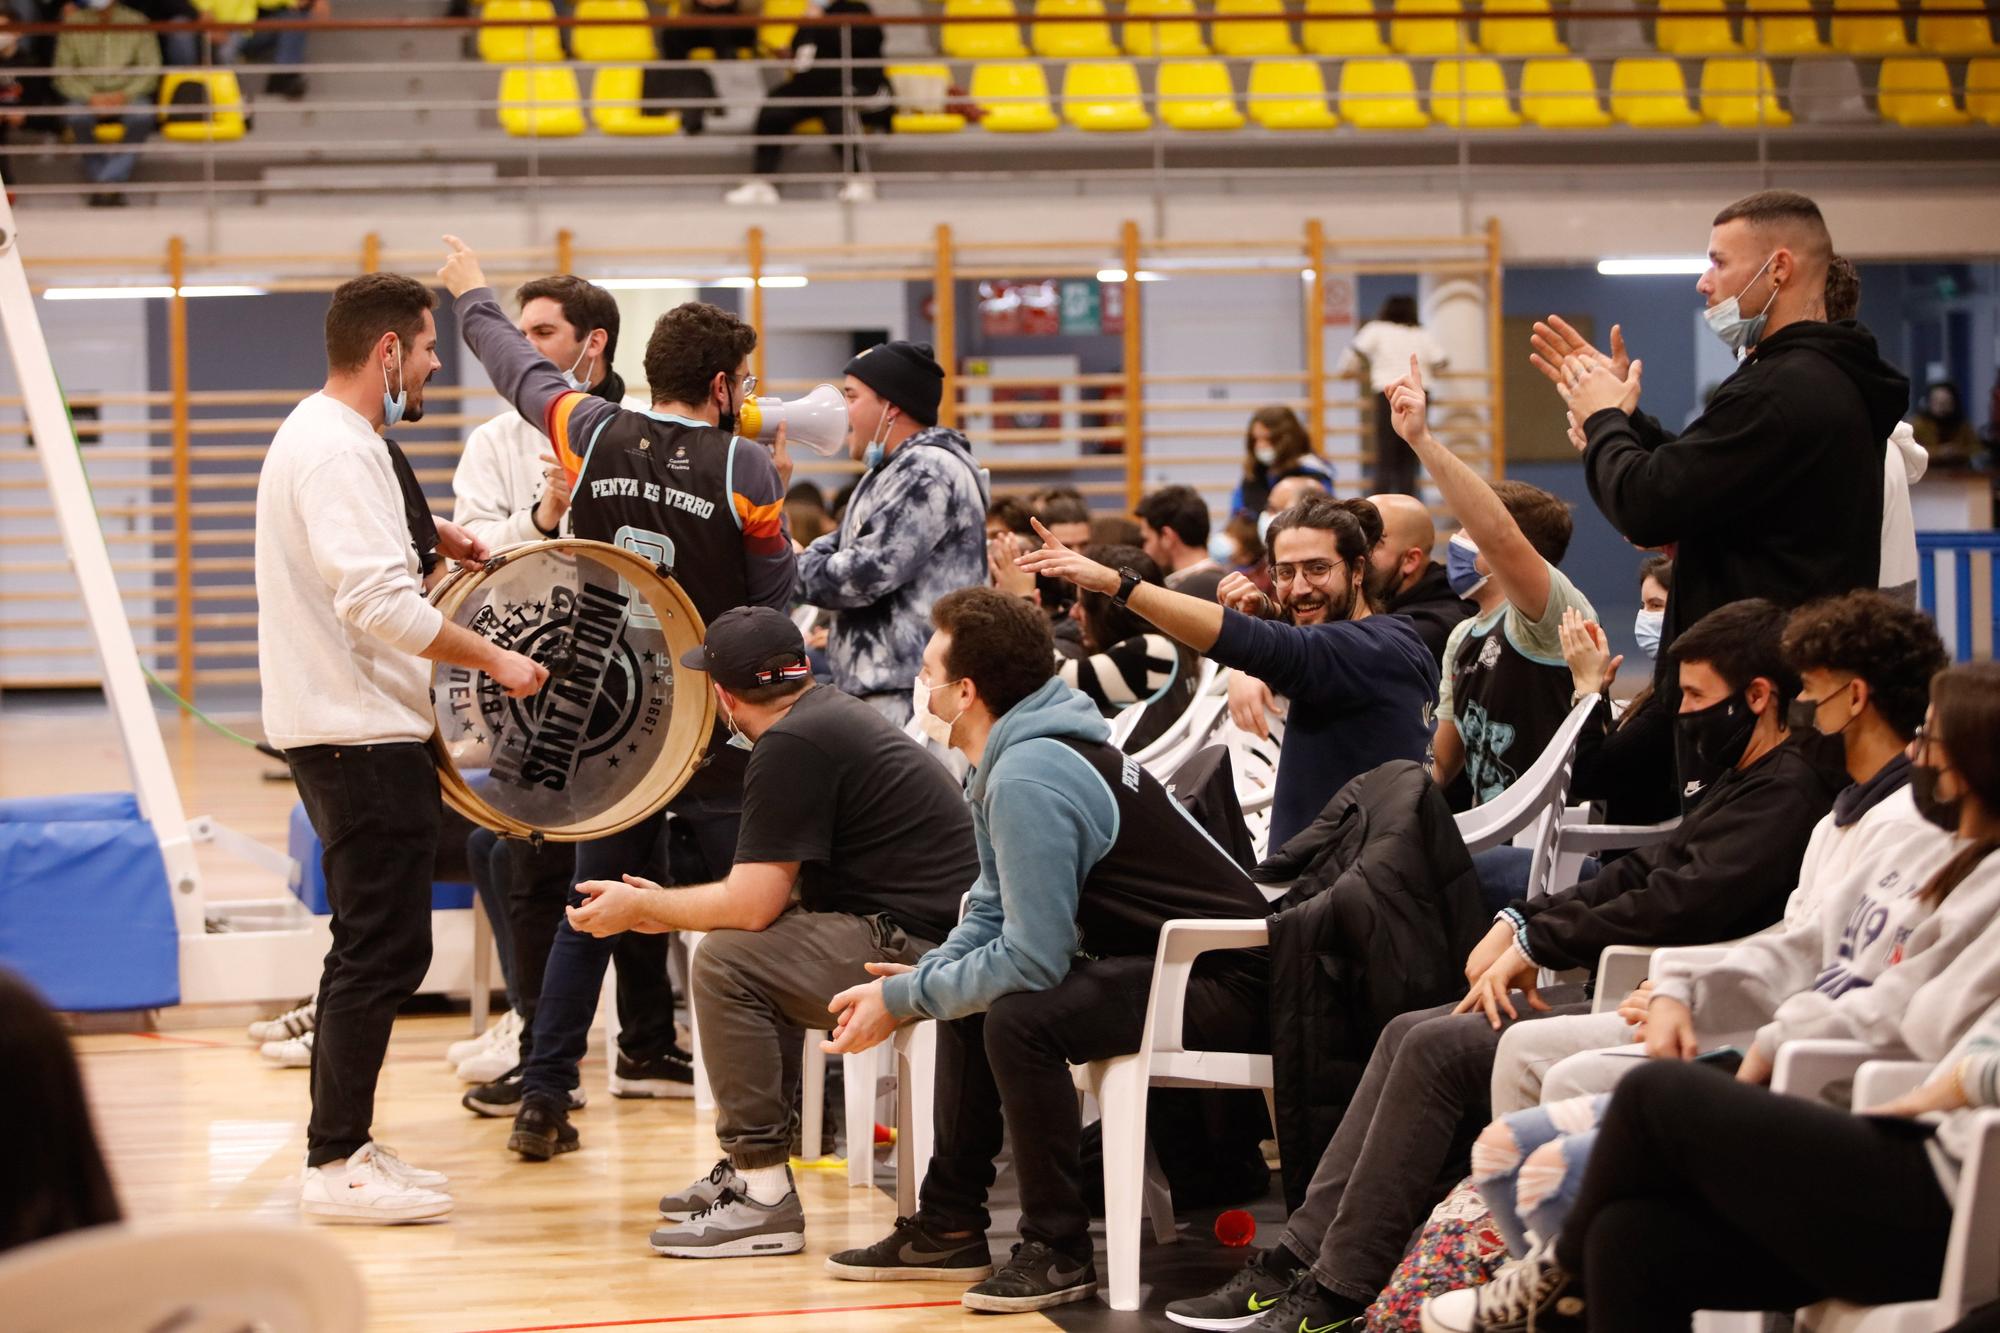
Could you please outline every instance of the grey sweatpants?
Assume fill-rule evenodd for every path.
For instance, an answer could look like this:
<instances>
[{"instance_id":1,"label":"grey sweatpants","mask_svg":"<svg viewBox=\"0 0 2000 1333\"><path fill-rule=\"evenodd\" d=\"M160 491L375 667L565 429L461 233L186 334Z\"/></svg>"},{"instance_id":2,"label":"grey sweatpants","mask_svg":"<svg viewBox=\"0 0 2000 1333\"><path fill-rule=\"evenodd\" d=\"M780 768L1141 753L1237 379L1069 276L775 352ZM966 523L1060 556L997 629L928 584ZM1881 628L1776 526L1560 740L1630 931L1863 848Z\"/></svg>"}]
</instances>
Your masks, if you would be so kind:
<instances>
[{"instance_id":1,"label":"grey sweatpants","mask_svg":"<svg viewBox=\"0 0 2000 1333\"><path fill-rule=\"evenodd\" d=\"M793 906L762 931L725 930L707 933L696 952L690 978L705 1067L716 1102L717 1132L722 1148L739 1170L781 1165L789 1158L791 1107L785 1075L787 1044L796 1050L805 1030L828 1030L834 1019L827 1006L834 994L869 980L864 962L914 963L935 944L909 936L886 917L814 912Z\"/></svg>"}]
</instances>

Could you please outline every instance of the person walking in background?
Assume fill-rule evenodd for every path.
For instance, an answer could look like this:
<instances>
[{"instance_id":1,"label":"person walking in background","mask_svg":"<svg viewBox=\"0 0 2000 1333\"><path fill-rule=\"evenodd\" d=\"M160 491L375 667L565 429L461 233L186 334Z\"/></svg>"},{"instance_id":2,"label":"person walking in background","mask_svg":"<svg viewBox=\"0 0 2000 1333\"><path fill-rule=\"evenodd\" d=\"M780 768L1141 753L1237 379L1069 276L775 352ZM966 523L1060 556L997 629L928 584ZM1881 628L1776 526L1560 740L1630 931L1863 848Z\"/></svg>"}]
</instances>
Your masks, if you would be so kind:
<instances>
[{"instance_id":1,"label":"person walking in background","mask_svg":"<svg viewBox=\"0 0 2000 1333\"><path fill-rule=\"evenodd\" d=\"M1449 364L1447 355L1431 334L1421 325L1416 298L1406 293L1387 297L1375 318L1362 324L1336 366L1335 376L1365 375L1372 394L1375 491L1418 495L1418 456L1396 433L1387 395L1390 388L1408 372L1413 355L1425 374L1437 374Z\"/></svg>"}]
</instances>

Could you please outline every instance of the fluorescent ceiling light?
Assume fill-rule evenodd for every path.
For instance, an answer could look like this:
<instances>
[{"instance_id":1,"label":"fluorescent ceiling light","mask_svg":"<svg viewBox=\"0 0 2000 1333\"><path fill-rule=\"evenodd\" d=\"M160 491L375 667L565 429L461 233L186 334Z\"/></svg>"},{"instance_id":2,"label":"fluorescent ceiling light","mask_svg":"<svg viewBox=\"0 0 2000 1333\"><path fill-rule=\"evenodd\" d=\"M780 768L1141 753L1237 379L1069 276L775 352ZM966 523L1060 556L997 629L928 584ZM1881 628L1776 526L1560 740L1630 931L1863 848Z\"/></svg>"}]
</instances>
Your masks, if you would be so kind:
<instances>
[{"instance_id":1,"label":"fluorescent ceiling light","mask_svg":"<svg viewBox=\"0 0 2000 1333\"><path fill-rule=\"evenodd\" d=\"M1705 257L1654 257L1648 258L1600 259L1597 264L1597 272L1603 276L1637 276L1702 275L1710 265Z\"/></svg>"},{"instance_id":2,"label":"fluorescent ceiling light","mask_svg":"<svg viewBox=\"0 0 2000 1333\"><path fill-rule=\"evenodd\" d=\"M1124 269L1109 268L1099 270L1095 278L1101 283L1124 283L1127 279L1127 273ZM1140 283L1163 281L1162 275L1154 271L1140 270L1136 276Z\"/></svg>"},{"instance_id":3,"label":"fluorescent ceiling light","mask_svg":"<svg viewBox=\"0 0 2000 1333\"><path fill-rule=\"evenodd\" d=\"M136 299L169 299L176 293L170 285L150 286L56 287L45 289L42 295L50 301ZM180 294L187 298L238 296L261 296L267 294L264 288L245 285L197 285L181 287Z\"/></svg>"},{"instance_id":4,"label":"fluorescent ceiling light","mask_svg":"<svg viewBox=\"0 0 2000 1333\"><path fill-rule=\"evenodd\" d=\"M790 289L803 288L809 285L809 279L806 275L796 274L765 275L757 279L755 285L764 289ZM721 288L749 289L753 284L749 275L731 275L715 279L703 285Z\"/></svg>"}]
</instances>

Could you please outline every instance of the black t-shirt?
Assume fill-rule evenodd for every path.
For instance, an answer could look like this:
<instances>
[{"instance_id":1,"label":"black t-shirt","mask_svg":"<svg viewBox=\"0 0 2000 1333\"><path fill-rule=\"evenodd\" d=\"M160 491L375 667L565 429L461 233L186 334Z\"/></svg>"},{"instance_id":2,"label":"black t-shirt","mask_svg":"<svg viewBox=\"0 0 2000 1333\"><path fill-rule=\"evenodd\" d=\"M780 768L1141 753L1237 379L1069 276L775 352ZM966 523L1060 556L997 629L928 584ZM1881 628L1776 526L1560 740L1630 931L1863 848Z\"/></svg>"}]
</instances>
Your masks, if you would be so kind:
<instances>
[{"instance_id":1,"label":"black t-shirt","mask_svg":"<svg viewBox=\"0 0 2000 1333\"><path fill-rule=\"evenodd\" d=\"M809 689L782 719L760 736L750 754L736 858L737 862L800 862L800 899L806 910L867 915L883 913L911 935L942 942L956 923L960 900L979 876L971 815L958 785L938 760L870 706L829 686Z\"/></svg>"}]
</instances>

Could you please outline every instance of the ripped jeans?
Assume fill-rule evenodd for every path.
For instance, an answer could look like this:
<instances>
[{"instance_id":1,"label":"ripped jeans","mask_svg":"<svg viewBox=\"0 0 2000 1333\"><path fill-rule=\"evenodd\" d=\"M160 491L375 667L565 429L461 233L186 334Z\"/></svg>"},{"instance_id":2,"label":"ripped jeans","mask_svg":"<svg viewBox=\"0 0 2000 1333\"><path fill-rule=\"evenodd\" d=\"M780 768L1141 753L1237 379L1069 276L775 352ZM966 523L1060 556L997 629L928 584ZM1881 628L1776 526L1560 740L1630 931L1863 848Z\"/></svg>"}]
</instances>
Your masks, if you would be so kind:
<instances>
[{"instance_id":1,"label":"ripped jeans","mask_svg":"<svg viewBox=\"0 0 2000 1333\"><path fill-rule=\"evenodd\" d=\"M1471 1178L1514 1256L1525 1255L1534 1238L1554 1239L1577 1198L1600 1122L1611 1096L1602 1094L1568 1099L1513 1112L1491 1123L1476 1139L1471 1150Z\"/></svg>"}]
</instances>

